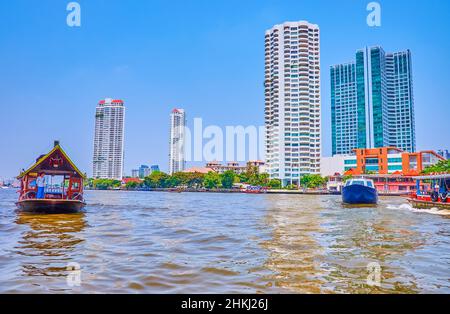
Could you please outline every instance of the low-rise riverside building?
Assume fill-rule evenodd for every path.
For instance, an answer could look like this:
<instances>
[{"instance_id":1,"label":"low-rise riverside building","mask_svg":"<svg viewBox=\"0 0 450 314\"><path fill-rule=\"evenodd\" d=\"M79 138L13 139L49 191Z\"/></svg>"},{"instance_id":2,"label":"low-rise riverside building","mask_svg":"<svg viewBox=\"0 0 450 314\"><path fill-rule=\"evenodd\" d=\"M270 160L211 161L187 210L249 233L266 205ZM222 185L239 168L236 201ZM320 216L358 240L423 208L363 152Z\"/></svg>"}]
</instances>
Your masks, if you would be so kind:
<instances>
[{"instance_id":1,"label":"low-rise riverside building","mask_svg":"<svg viewBox=\"0 0 450 314\"><path fill-rule=\"evenodd\" d=\"M417 176L427 167L435 164L444 159L444 158L435 152L430 150L410 153L394 147L382 147L384 148L364 149L354 149L355 155L344 157L344 172L348 172L354 175L371 174L379 174L383 175L394 174L398 174L408 176Z\"/></svg>"},{"instance_id":2,"label":"low-rise riverside building","mask_svg":"<svg viewBox=\"0 0 450 314\"><path fill-rule=\"evenodd\" d=\"M382 147L384 148L364 149L355 149L353 155L336 155L332 157L323 157L321 161L321 172L322 176L330 176L336 173L343 174L347 172L352 175L375 174L381 174L385 175L392 174L399 174L411 176L419 175L426 167L433 165L445 159L435 152L430 150L410 153L394 147Z\"/></svg>"},{"instance_id":3,"label":"low-rise riverside building","mask_svg":"<svg viewBox=\"0 0 450 314\"><path fill-rule=\"evenodd\" d=\"M207 163L206 167L211 169L216 172L220 174L230 170L236 173L236 174L240 174L244 173L251 167L256 167L259 174L260 173L266 173L267 171L266 167L265 162L257 160L258 161L250 161L245 165L241 165L237 162L229 162L225 165L220 164L220 163L215 161Z\"/></svg>"},{"instance_id":4,"label":"low-rise riverside building","mask_svg":"<svg viewBox=\"0 0 450 314\"><path fill-rule=\"evenodd\" d=\"M206 174L210 172L216 172L212 169L207 167L192 167L182 171L185 173L195 173Z\"/></svg>"},{"instance_id":5,"label":"low-rise riverside building","mask_svg":"<svg viewBox=\"0 0 450 314\"><path fill-rule=\"evenodd\" d=\"M329 189L336 190L340 190L340 177L345 176L350 176L357 177L362 176L370 178L374 180L375 185L379 192L386 193L408 193L414 191L416 188L414 177L420 175L424 169L435 164L445 159L435 152L430 150L411 153L394 147L381 147L383 148L361 149L355 149L353 155L338 155L331 157L322 158L322 175L330 177L332 182Z\"/></svg>"}]
</instances>

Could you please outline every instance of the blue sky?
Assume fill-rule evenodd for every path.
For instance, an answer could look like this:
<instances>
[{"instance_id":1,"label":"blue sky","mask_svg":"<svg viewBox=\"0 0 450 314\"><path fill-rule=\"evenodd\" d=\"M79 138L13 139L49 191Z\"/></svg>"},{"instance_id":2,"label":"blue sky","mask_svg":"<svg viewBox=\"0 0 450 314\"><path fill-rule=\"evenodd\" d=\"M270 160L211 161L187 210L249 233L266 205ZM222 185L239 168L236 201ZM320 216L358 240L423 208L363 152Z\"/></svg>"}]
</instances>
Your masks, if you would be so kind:
<instances>
[{"instance_id":1,"label":"blue sky","mask_svg":"<svg viewBox=\"0 0 450 314\"><path fill-rule=\"evenodd\" d=\"M382 9L382 27L370 28L366 23L368 1L352 0L331 1L325 0L266 1L262 0L174 0L170 1L134 0L79 0L82 10L82 24L79 29L66 26L68 0L16 0L0 2L0 88L2 100L0 107L0 177L11 177L27 166L40 154L51 148L54 139L60 139L67 151L83 170L91 173L95 105L101 99L107 97L124 99L127 107L125 173L141 164L158 164L167 171L169 112L174 107L186 108L189 122L195 117L203 117L204 124L227 125L262 125L264 114L263 82L264 78L264 31L283 21L307 20L321 27L322 106L323 156L331 153L329 65L353 60L356 50L367 45L381 45L387 52L411 48L413 60L417 142L418 149L450 148L448 133L450 74L449 42L450 22L450 1L379 1Z\"/></svg>"}]
</instances>

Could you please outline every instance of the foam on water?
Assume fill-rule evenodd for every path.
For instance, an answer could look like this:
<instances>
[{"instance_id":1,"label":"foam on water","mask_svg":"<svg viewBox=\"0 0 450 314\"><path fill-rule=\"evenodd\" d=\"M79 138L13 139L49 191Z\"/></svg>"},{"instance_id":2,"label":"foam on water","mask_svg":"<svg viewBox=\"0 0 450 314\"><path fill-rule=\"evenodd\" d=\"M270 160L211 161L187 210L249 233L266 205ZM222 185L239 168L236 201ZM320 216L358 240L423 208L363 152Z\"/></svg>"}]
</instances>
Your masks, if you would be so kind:
<instances>
[{"instance_id":1,"label":"foam on water","mask_svg":"<svg viewBox=\"0 0 450 314\"><path fill-rule=\"evenodd\" d=\"M431 214L436 215L441 215L445 216L450 215L450 210L441 209L433 207L434 208L426 209L420 209L412 207L410 204L401 204L399 205L389 204L385 207L388 209L395 210L407 210L412 212L423 213Z\"/></svg>"}]
</instances>

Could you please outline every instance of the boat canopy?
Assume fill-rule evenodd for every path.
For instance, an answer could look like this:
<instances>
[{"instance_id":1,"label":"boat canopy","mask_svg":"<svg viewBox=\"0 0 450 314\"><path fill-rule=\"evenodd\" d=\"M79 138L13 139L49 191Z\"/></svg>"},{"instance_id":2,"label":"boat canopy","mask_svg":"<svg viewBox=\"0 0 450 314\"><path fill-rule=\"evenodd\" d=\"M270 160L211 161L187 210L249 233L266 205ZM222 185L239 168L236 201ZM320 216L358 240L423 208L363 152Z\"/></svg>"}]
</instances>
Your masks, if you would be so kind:
<instances>
[{"instance_id":1,"label":"boat canopy","mask_svg":"<svg viewBox=\"0 0 450 314\"><path fill-rule=\"evenodd\" d=\"M351 179L346 181L345 186L356 185L360 185L369 187L374 188L374 184L373 180L364 178L357 178L355 179Z\"/></svg>"},{"instance_id":2,"label":"boat canopy","mask_svg":"<svg viewBox=\"0 0 450 314\"><path fill-rule=\"evenodd\" d=\"M414 177L414 179L419 180L428 180L445 179L450 179L450 173L446 174L430 175L422 176L418 176Z\"/></svg>"},{"instance_id":3,"label":"boat canopy","mask_svg":"<svg viewBox=\"0 0 450 314\"><path fill-rule=\"evenodd\" d=\"M35 164L27 170L22 172L16 179L21 179L31 173L44 173L48 175L69 175L72 177L76 177L84 179L86 178L86 175L81 172L75 165L61 147L58 141L55 141L54 147L49 153L38 158Z\"/></svg>"}]
</instances>

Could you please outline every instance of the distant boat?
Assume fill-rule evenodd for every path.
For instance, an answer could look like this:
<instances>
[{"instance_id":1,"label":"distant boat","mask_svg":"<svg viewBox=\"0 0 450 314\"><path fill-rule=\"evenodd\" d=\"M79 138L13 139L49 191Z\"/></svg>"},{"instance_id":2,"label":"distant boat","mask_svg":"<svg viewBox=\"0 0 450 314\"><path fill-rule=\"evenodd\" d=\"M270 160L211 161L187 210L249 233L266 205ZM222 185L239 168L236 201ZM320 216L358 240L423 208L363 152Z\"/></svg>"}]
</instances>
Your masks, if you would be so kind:
<instances>
[{"instance_id":1,"label":"distant boat","mask_svg":"<svg viewBox=\"0 0 450 314\"><path fill-rule=\"evenodd\" d=\"M0 188L3 189L9 189L9 187L7 186L1 186Z\"/></svg>"},{"instance_id":2,"label":"distant boat","mask_svg":"<svg viewBox=\"0 0 450 314\"><path fill-rule=\"evenodd\" d=\"M378 194L373 181L374 180L362 178L360 179L351 179L346 182L342 190L342 199L344 203L349 204L377 204L378 200Z\"/></svg>"},{"instance_id":3,"label":"distant boat","mask_svg":"<svg viewBox=\"0 0 450 314\"><path fill-rule=\"evenodd\" d=\"M256 186L247 186L245 190L244 189L244 193L253 194L262 194L267 193L267 189L266 187Z\"/></svg>"},{"instance_id":4,"label":"distant boat","mask_svg":"<svg viewBox=\"0 0 450 314\"><path fill-rule=\"evenodd\" d=\"M17 177L20 181L21 185L19 199L16 204L21 211L30 212L53 213L68 213L80 211L85 205L83 194L85 176L74 164L56 141L53 149L46 155L39 157L36 163ZM38 175L42 173L45 175L47 179L59 178L63 183L60 185L47 186L44 191L44 196L41 200L37 198L37 188L35 183Z\"/></svg>"}]
</instances>

